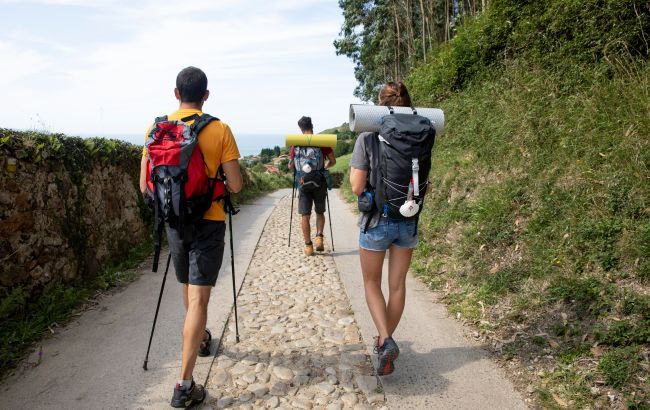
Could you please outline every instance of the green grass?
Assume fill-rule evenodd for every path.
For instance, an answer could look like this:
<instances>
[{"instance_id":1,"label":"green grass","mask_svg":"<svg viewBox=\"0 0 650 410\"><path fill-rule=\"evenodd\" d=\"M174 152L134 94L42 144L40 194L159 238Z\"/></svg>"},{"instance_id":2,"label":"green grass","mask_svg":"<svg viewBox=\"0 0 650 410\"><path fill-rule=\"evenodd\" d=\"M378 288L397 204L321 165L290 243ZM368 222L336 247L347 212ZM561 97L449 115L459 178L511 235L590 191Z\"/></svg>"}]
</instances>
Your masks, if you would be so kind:
<instances>
[{"instance_id":1,"label":"green grass","mask_svg":"<svg viewBox=\"0 0 650 410\"><path fill-rule=\"evenodd\" d=\"M545 408L581 408L610 405L604 392L616 392L630 408L649 408L638 403L650 402L650 367L639 358L650 349L650 133L650 68L647 38L650 31L650 7L646 1L593 0L588 7L580 0L549 0L529 2L497 0L474 21L463 24L454 40L431 49L426 62L415 63L406 81L416 106L440 106L446 113L446 133L438 138L433 151L430 189L420 221L420 241L411 268L430 288L443 291L450 311L505 340L517 332L524 332L515 342L503 345L503 355L518 358L523 370L541 368L535 357L550 356L553 367L540 381L530 374L538 406ZM604 378L606 386L599 386L600 397L593 397L591 387ZM602 357L594 357L588 347L598 344Z\"/></svg>"},{"instance_id":2,"label":"green grass","mask_svg":"<svg viewBox=\"0 0 650 410\"><path fill-rule=\"evenodd\" d=\"M233 195L235 203L248 203L252 201L256 198L268 192L283 188L291 188L292 180L292 176L288 175L280 175L270 174L263 172L257 172L251 169L246 168L242 168L242 172L244 181L244 187L240 193Z\"/></svg>"},{"instance_id":3,"label":"green grass","mask_svg":"<svg viewBox=\"0 0 650 410\"><path fill-rule=\"evenodd\" d=\"M330 172L341 172L346 173L349 169L349 164L352 154L350 153L336 158L336 163L333 167L329 168Z\"/></svg>"},{"instance_id":4,"label":"green grass","mask_svg":"<svg viewBox=\"0 0 650 410\"><path fill-rule=\"evenodd\" d=\"M345 200L349 202L355 202L357 199L355 195L351 192L351 188L349 180L349 164L352 154L350 153L337 158L337 162L334 167L330 168L330 171L334 173L341 173L341 184L340 188L342 193Z\"/></svg>"},{"instance_id":5,"label":"green grass","mask_svg":"<svg viewBox=\"0 0 650 410\"><path fill-rule=\"evenodd\" d=\"M650 124L650 65L636 62L628 67L631 74L602 75L600 68L584 66L580 76L583 85L577 86L574 74L554 71L523 60L513 61L501 77L470 86L442 103L447 116L447 133L435 143L430 180L434 183L420 221L420 243L413 262L414 271L432 288L447 288L450 309L480 326L487 319L481 306L494 311L497 331L509 334L522 326L534 333L547 333L564 341L550 350L571 365L578 359L564 353L579 346L583 337L597 341L615 356L620 347L650 348L647 295L631 289L648 290L650 261ZM574 403L587 403L591 396L585 384L596 376L592 367L579 377L568 370L548 379L546 389ZM650 386L620 376L625 369L616 368L608 358L600 371L612 373L607 383L627 397L648 397ZM551 319L548 312L561 308L572 320L567 325ZM508 314L500 318L501 305L513 304ZM575 385L555 389L560 382ZM648 369L634 368L648 377ZM636 288L622 285L636 283ZM542 392L537 398L544 403Z\"/></svg>"},{"instance_id":6,"label":"green grass","mask_svg":"<svg viewBox=\"0 0 650 410\"><path fill-rule=\"evenodd\" d=\"M420 220L420 242L413 261L413 269L429 287L446 291L450 312L457 312L478 327L488 327L504 338L524 329L523 339L531 343L504 345L504 355L517 356L524 366L536 366L530 359L538 355L553 355L555 367L536 387L538 404L545 408L582 408L594 402L590 389L597 379L605 379L606 389L618 392L632 409L650 398L650 391L648 366L640 366L640 352L650 349L650 196L650 68L646 38L650 28L650 8L641 2L600 1L594 8L577 1L519 2L500 0L491 4L490 10L460 30L459 35L448 44L433 49L427 63L416 66L407 82L416 105L440 105L446 112L446 134L438 138L433 152L432 189ZM593 358L586 347L596 342L603 350L603 358Z\"/></svg>"}]
</instances>

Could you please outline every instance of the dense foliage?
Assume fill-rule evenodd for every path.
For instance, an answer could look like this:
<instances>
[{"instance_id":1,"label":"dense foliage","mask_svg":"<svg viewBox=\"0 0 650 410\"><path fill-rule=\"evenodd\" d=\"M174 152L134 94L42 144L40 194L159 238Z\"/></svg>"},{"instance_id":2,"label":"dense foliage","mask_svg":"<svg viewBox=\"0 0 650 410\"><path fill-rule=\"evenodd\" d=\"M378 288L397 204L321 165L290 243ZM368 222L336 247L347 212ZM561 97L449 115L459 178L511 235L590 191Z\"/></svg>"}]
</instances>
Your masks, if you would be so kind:
<instances>
[{"instance_id":1,"label":"dense foliage","mask_svg":"<svg viewBox=\"0 0 650 410\"><path fill-rule=\"evenodd\" d=\"M421 218L421 240L414 259L414 270L430 287L442 291L452 311L479 329L481 337L521 369L521 386L534 385L534 397L543 408L646 408L650 397L650 182L650 2L638 0L492 0L483 12L459 25L451 40L434 42L424 58L406 60L403 75L416 105L440 105L446 111L446 134L439 137L433 151L432 190ZM360 42L357 63L379 52L370 48L375 39L371 31L357 29ZM394 75L373 75L358 70L361 88L371 89Z\"/></svg>"},{"instance_id":2,"label":"dense foliage","mask_svg":"<svg viewBox=\"0 0 650 410\"><path fill-rule=\"evenodd\" d=\"M359 83L355 91L355 95L365 100L376 100L378 86L388 80L398 80L406 77L415 62L428 59L427 52L435 45L449 40L455 35L456 27L467 18L476 15L486 8L488 1L468 0L340 0L339 4L343 12L344 22L339 37L334 43L337 53L351 58L355 63L355 75Z\"/></svg>"}]
</instances>

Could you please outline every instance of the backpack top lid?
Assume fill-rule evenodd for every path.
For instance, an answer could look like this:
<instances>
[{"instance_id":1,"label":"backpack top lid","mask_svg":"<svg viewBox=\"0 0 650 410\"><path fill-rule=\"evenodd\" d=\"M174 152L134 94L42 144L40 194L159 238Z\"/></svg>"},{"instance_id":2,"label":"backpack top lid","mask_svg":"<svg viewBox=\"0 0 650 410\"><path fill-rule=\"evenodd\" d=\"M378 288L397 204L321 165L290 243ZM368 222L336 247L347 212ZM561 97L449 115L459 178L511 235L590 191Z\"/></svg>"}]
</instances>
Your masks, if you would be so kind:
<instances>
[{"instance_id":1,"label":"backpack top lid","mask_svg":"<svg viewBox=\"0 0 650 410\"><path fill-rule=\"evenodd\" d=\"M399 152L410 153L411 149L414 145L427 145L433 142L429 140L435 138L435 129L431 122L428 118L414 114L409 114L397 113L383 117L380 129L379 134Z\"/></svg>"}]
</instances>

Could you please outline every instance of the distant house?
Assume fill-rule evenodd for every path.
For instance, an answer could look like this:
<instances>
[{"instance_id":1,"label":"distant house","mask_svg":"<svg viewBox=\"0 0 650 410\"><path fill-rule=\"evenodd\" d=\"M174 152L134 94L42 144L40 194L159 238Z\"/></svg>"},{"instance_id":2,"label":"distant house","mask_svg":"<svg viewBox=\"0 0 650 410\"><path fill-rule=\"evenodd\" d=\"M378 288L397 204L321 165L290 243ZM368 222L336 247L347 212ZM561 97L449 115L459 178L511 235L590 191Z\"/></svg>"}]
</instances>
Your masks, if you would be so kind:
<instances>
[{"instance_id":1,"label":"distant house","mask_svg":"<svg viewBox=\"0 0 650 410\"><path fill-rule=\"evenodd\" d=\"M277 167L278 167L283 160L288 160L289 158L289 156L287 154L283 154L273 159L273 165Z\"/></svg>"},{"instance_id":2,"label":"distant house","mask_svg":"<svg viewBox=\"0 0 650 410\"><path fill-rule=\"evenodd\" d=\"M273 165L269 164L265 164L263 165L266 170L265 172L269 174L281 175L281 173L277 167Z\"/></svg>"}]
</instances>

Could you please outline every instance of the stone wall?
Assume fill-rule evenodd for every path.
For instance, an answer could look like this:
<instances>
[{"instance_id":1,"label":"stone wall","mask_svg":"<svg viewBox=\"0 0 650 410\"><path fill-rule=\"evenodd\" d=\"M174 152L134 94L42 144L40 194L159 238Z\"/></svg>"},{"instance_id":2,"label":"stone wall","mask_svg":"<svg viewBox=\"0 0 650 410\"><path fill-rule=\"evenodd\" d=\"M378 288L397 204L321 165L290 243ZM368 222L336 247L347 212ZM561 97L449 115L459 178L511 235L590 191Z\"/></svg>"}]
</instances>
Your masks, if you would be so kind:
<instances>
[{"instance_id":1,"label":"stone wall","mask_svg":"<svg viewBox=\"0 0 650 410\"><path fill-rule=\"evenodd\" d=\"M119 261L131 248L147 239L150 231L145 220L146 216L137 188L137 179L139 168L139 148L123 142L98 139L87 140L56 135L18 132L0 129L0 288L24 287L31 293L50 284L92 278L104 264Z\"/></svg>"}]
</instances>

